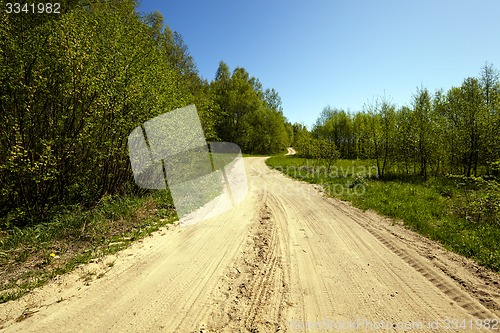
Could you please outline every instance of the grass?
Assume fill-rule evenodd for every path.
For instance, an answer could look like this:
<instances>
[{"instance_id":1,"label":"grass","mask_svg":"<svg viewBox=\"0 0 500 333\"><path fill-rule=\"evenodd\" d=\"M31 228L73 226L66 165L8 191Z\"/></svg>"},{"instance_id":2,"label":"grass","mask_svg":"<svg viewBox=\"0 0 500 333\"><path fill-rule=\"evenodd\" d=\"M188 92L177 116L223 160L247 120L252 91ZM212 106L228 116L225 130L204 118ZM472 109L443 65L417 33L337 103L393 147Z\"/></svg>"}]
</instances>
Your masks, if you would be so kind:
<instances>
[{"instance_id":1,"label":"grass","mask_svg":"<svg viewBox=\"0 0 500 333\"><path fill-rule=\"evenodd\" d=\"M498 244L500 237L500 206L498 184L488 183L481 183L481 186L464 186L463 180L446 177L424 179L420 177L390 174L384 180L376 179L375 162L368 160L338 160L328 169L326 165L297 157L276 155L265 161L268 165L294 178L321 185L329 195L350 202L355 206L364 210L370 209L382 214L402 221L409 228L441 243L450 250L474 259L480 264L495 271L500 272L500 248ZM489 206L489 211L493 211L495 216L486 215L485 210Z\"/></svg>"},{"instance_id":2,"label":"grass","mask_svg":"<svg viewBox=\"0 0 500 333\"><path fill-rule=\"evenodd\" d=\"M127 247L132 241L142 238L177 219L176 213L169 193L164 190L142 196L106 197L92 210L84 210L79 207L71 207L53 217L51 221L20 229L15 227L6 231L0 231L0 303L19 298L31 290L44 284L55 276L71 271L76 267L98 257L116 252Z\"/></svg>"},{"instance_id":3,"label":"grass","mask_svg":"<svg viewBox=\"0 0 500 333\"><path fill-rule=\"evenodd\" d=\"M242 153L242 157L267 157L271 155L268 154L254 154L246 153Z\"/></svg>"}]
</instances>

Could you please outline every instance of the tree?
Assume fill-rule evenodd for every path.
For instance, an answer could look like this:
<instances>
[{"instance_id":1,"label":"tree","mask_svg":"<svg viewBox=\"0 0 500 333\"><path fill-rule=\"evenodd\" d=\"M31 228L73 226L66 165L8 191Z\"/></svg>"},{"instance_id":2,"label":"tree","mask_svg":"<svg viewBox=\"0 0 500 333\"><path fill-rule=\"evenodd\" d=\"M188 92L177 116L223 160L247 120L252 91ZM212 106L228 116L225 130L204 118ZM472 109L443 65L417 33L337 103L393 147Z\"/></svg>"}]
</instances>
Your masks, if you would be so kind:
<instances>
[{"instance_id":1,"label":"tree","mask_svg":"<svg viewBox=\"0 0 500 333\"><path fill-rule=\"evenodd\" d=\"M335 160L337 160L340 155L339 151L336 148L335 144L331 142L329 142L325 140L314 140L313 144L316 146L316 157L327 162L327 173L331 172L330 171L331 166Z\"/></svg>"},{"instance_id":2,"label":"tree","mask_svg":"<svg viewBox=\"0 0 500 333\"><path fill-rule=\"evenodd\" d=\"M473 174L477 176L478 166L485 163L484 146L486 116L487 114L481 87L478 80L474 78L468 78L463 81L462 86L452 88L448 91L445 115L447 126L447 136L448 148L453 173L453 166L461 167L460 173L468 177Z\"/></svg>"},{"instance_id":3,"label":"tree","mask_svg":"<svg viewBox=\"0 0 500 333\"><path fill-rule=\"evenodd\" d=\"M498 89L498 84L500 77L500 73L494 68L492 64L486 62L484 66L483 66L481 70L480 83L482 87L485 99L486 107L489 111L492 106L493 106L495 97L499 92Z\"/></svg>"},{"instance_id":4,"label":"tree","mask_svg":"<svg viewBox=\"0 0 500 333\"><path fill-rule=\"evenodd\" d=\"M363 159L370 158L374 155L371 143L371 136L369 131L370 117L367 113L363 112L359 112L354 115L353 120L353 132L354 148L355 152L354 157Z\"/></svg>"},{"instance_id":5,"label":"tree","mask_svg":"<svg viewBox=\"0 0 500 333\"><path fill-rule=\"evenodd\" d=\"M294 138L294 133L293 126L285 117L285 128L287 136L287 141L286 146L289 147L293 146Z\"/></svg>"},{"instance_id":6,"label":"tree","mask_svg":"<svg viewBox=\"0 0 500 333\"><path fill-rule=\"evenodd\" d=\"M312 139L311 135L307 128L304 124L296 123L295 122L292 126L293 130L293 139L294 137L293 145L296 149L299 155L306 157L306 155L310 155L308 154L309 146L309 140Z\"/></svg>"},{"instance_id":7,"label":"tree","mask_svg":"<svg viewBox=\"0 0 500 333\"><path fill-rule=\"evenodd\" d=\"M273 153L283 150L289 143L284 117L282 112L281 99L275 89L267 89L263 91L262 85L259 80L253 77L242 67L236 68L231 75L227 65L221 61L214 80L210 85L215 113L215 126L218 137L222 140L237 143L246 152L264 154Z\"/></svg>"},{"instance_id":8,"label":"tree","mask_svg":"<svg viewBox=\"0 0 500 333\"><path fill-rule=\"evenodd\" d=\"M426 177L429 160L431 159L431 155L433 151L432 143L432 139L434 135L433 119L431 107L431 99L428 90L421 87L413 97L413 114L412 112L414 129L416 133L416 160L415 162L419 164L419 172L420 176Z\"/></svg>"},{"instance_id":9,"label":"tree","mask_svg":"<svg viewBox=\"0 0 500 333\"><path fill-rule=\"evenodd\" d=\"M465 157L466 159L466 176L471 176L472 172L477 176L477 169L482 157L482 149L484 148L485 124L486 111L481 88L478 80L474 78L466 78L461 87L461 112L462 110L464 124L467 132L467 152Z\"/></svg>"},{"instance_id":10,"label":"tree","mask_svg":"<svg viewBox=\"0 0 500 333\"><path fill-rule=\"evenodd\" d=\"M380 99L376 99L373 103L365 104L365 110L369 117L369 130L371 134L371 143L373 146L374 159L375 158L379 177L384 178L389 163L393 157L393 153L395 150L395 144L396 122L395 107L385 96Z\"/></svg>"},{"instance_id":11,"label":"tree","mask_svg":"<svg viewBox=\"0 0 500 333\"><path fill-rule=\"evenodd\" d=\"M500 110L498 102L500 95L500 73L494 68L492 64L485 63L481 71L481 75L479 81L481 85L484 96L484 101L487 113L486 115L485 124L484 150L483 152L489 174L491 166L491 163L500 160L500 143L498 139L498 129L500 126Z\"/></svg>"},{"instance_id":12,"label":"tree","mask_svg":"<svg viewBox=\"0 0 500 333\"><path fill-rule=\"evenodd\" d=\"M445 93L441 90L437 90L432 101L433 125L433 159L435 164L434 173L435 177L446 170L446 147L447 143L446 138L447 124L445 115L446 105L447 102Z\"/></svg>"},{"instance_id":13,"label":"tree","mask_svg":"<svg viewBox=\"0 0 500 333\"><path fill-rule=\"evenodd\" d=\"M403 161L406 174L410 174L410 168L415 166L414 160L417 152L415 133L415 128L413 122L414 117L413 110L406 106L403 106L398 112L396 116L397 117L396 124L397 122L396 139L396 151L400 161Z\"/></svg>"},{"instance_id":14,"label":"tree","mask_svg":"<svg viewBox=\"0 0 500 333\"><path fill-rule=\"evenodd\" d=\"M232 129L232 125L230 121L228 121L230 114L230 88L231 74L228 65L222 61L221 61L215 75L215 80L210 83L210 89L213 101L215 118L215 129L219 138L223 140L230 140L230 133Z\"/></svg>"},{"instance_id":15,"label":"tree","mask_svg":"<svg viewBox=\"0 0 500 333\"><path fill-rule=\"evenodd\" d=\"M481 79L471 78L465 79L460 87L453 87L446 92L439 90L432 96L426 88L420 87L412 97L410 106L404 106L396 110L393 104L385 97L376 99L366 104L363 111L353 114L328 106L323 109L314 126L311 135L315 138L336 144L342 158L374 158L377 165L379 176L383 177L389 172L412 174L425 178L430 172L435 176L445 173L458 173L467 176L493 173L493 167L500 163L500 142L498 128L500 128L500 89L499 74L489 63L482 68Z\"/></svg>"},{"instance_id":16,"label":"tree","mask_svg":"<svg viewBox=\"0 0 500 333\"><path fill-rule=\"evenodd\" d=\"M282 102L281 98L278 93L274 88L270 88L272 89L266 89L264 93L264 99L270 109L272 109L282 113L283 111Z\"/></svg>"},{"instance_id":17,"label":"tree","mask_svg":"<svg viewBox=\"0 0 500 333\"><path fill-rule=\"evenodd\" d=\"M353 130L353 120L351 115L345 111L328 106L323 109L321 116L318 119L312 131L317 138L325 140L334 144L339 150L341 157L346 158L353 158L355 155L355 138Z\"/></svg>"},{"instance_id":18,"label":"tree","mask_svg":"<svg viewBox=\"0 0 500 333\"><path fill-rule=\"evenodd\" d=\"M0 78L3 83L0 87L0 109L6 120L0 126L0 181L2 185L1 214L14 213L14 221L19 226L45 220L61 204L79 204L90 207L105 194L120 194L131 189L131 172L126 138L132 129L154 116L177 107L193 97L186 87L188 81L177 80L180 74L171 64L167 53L162 52L165 40L159 37L160 17L156 16L149 24L135 12L135 1L127 0L118 2L95 2L84 5L78 1L70 1L72 9L56 15L14 16L5 17L6 23L0 31L5 39L1 40Z\"/></svg>"}]
</instances>

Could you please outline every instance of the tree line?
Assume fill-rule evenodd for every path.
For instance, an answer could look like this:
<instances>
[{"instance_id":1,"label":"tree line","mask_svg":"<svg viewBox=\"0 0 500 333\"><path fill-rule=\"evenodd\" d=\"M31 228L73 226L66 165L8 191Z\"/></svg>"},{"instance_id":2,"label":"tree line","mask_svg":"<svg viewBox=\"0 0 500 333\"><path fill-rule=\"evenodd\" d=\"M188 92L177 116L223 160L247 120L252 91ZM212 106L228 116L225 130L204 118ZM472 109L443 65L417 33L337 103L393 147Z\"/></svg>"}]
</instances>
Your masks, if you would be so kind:
<instances>
[{"instance_id":1,"label":"tree line","mask_svg":"<svg viewBox=\"0 0 500 333\"><path fill-rule=\"evenodd\" d=\"M300 127L295 127L296 138L295 145L307 153L312 142L324 140L334 145L341 158L352 159L374 159L377 166L379 178L391 173L422 176L450 174L467 176L498 175L500 167L500 88L499 73L492 64L486 63L477 78L473 77L466 78L459 87L451 87L448 91L438 90L433 94L423 87L418 88L411 100L410 104L398 108L386 97L380 97L366 103L362 111L354 113L328 106L324 108L310 133Z\"/></svg>"},{"instance_id":2,"label":"tree line","mask_svg":"<svg viewBox=\"0 0 500 333\"><path fill-rule=\"evenodd\" d=\"M194 61L180 34L171 30L158 12L145 15L138 12L136 0L117 1L99 0L91 1L63 0L60 15L20 13L15 15L1 12L0 35L0 163L0 229L35 224L48 219L63 206L82 204L87 207L93 206L105 195L120 195L136 192L128 156L127 137L135 127L162 113L194 103L197 108L207 140L239 143L244 152L266 154L278 152L291 142L292 128L284 117L280 97L274 89L264 89L262 84L242 67L230 70L224 62L220 63L214 79L210 82L200 76Z\"/></svg>"}]
</instances>

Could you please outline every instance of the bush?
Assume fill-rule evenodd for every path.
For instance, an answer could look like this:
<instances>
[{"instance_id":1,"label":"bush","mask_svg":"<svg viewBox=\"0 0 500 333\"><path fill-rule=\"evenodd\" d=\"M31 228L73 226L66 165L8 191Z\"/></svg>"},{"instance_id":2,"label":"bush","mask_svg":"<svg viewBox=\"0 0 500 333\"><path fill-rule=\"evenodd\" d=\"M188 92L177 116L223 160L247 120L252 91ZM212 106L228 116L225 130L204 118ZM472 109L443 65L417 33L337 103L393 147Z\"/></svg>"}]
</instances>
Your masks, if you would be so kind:
<instances>
[{"instance_id":1,"label":"bush","mask_svg":"<svg viewBox=\"0 0 500 333\"><path fill-rule=\"evenodd\" d=\"M491 171L493 176L498 177L500 176L500 161L496 161L496 162L491 163Z\"/></svg>"}]
</instances>

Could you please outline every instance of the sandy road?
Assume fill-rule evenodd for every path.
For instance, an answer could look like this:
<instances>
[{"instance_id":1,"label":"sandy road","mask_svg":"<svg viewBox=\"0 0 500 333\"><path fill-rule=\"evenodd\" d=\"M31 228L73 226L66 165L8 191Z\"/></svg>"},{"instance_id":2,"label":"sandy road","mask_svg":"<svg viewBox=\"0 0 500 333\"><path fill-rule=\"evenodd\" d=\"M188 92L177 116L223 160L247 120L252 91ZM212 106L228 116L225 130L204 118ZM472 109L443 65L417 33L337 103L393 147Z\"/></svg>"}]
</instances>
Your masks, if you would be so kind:
<instances>
[{"instance_id":1,"label":"sandy road","mask_svg":"<svg viewBox=\"0 0 500 333\"><path fill-rule=\"evenodd\" d=\"M241 205L215 218L186 227L180 226L165 229L119 253L85 266L16 301L0 305L0 326L6 332L300 332L356 331L361 332L387 331L398 332L472 332L489 318L498 318L500 313L500 277L477 266L472 262L446 251L436 244L374 214L361 212L344 203L325 197L310 185L291 180L265 167L264 158L246 158L246 164L249 180L249 195ZM456 327L452 319L466 326Z\"/></svg>"},{"instance_id":2,"label":"sandy road","mask_svg":"<svg viewBox=\"0 0 500 333\"><path fill-rule=\"evenodd\" d=\"M286 156L291 155L295 155L296 153L295 149L292 147L288 147L287 150L287 154L284 155Z\"/></svg>"}]
</instances>

